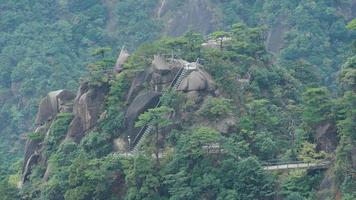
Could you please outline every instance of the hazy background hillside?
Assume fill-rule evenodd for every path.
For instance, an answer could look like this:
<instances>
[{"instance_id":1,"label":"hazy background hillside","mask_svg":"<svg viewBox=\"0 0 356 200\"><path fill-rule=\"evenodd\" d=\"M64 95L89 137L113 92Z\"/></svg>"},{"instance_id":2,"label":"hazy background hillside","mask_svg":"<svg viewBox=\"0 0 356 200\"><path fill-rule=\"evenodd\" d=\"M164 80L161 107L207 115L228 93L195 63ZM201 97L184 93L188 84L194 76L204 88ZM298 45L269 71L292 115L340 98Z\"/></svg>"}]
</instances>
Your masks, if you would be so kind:
<instances>
[{"instance_id":1,"label":"hazy background hillside","mask_svg":"<svg viewBox=\"0 0 356 200\"><path fill-rule=\"evenodd\" d=\"M342 65L352 53L352 42L356 34L346 29L346 24L356 17L356 0L321 0L317 1L303 0L198 0L122 0L40 0L36 1L24 0L16 1L0 0L0 153L0 169L7 171L8 167L21 158L23 151L23 135L32 129L39 101L43 97L50 91L64 88L75 91L79 84L80 77L87 74L87 64L94 60L91 52L98 47L112 47L111 56L116 56L123 45L132 52L141 44L151 42L165 36L180 36L189 31L198 32L206 36L217 30L230 30L232 25L240 22L250 27L260 26L264 28L264 43L271 56L270 62L295 71L294 75L306 86L325 86L331 91L330 96L337 96L336 76Z\"/></svg>"}]
</instances>

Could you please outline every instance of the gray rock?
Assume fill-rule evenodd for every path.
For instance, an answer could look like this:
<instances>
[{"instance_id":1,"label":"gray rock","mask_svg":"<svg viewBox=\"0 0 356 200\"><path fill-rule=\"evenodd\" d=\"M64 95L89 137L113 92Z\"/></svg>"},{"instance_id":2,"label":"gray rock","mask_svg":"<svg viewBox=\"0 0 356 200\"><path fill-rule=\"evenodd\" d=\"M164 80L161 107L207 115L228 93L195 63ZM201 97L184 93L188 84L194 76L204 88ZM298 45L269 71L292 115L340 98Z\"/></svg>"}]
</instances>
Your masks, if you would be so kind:
<instances>
[{"instance_id":1,"label":"gray rock","mask_svg":"<svg viewBox=\"0 0 356 200\"><path fill-rule=\"evenodd\" d=\"M154 55L154 59L152 62L152 71L153 71L151 79L151 84L154 85L154 89L157 91L162 89L162 85L169 84L173 81L177 74L179 69L180 65L175 64L166 62L164 58L158 55Z\"/></svg>"},{"instance_id":2,"label":"gray rock","mask_svg":"<svg viewBox=\"0 0 356 200\"><path fill-rule=\"evenodd\" d=\"M159 98L161 95L161 93L149 91L137 96L129 106L126 112L125 117L125 123L126 129L129 135L133 138L135 137L139 130L139 128L135 128L134 125L140 114L144 112L150 108L152 108L156 105L159 100Z\"/></svg>"},{"instance_id":3,"label":"gray rock","mask_svg":"<svg viewBox=\"0 0 356 200\"><path fill-rule=\"evenodd\" d=\"M109 91L107 86L90 86L88 82L81 83L81 85L75 101L73 109L74 117L71 123L70 123L67 135L67 138L71 138L78 142L79 142L86 132L95 126L100 116L103 111L104 100L106 95Z\"/></svg>"},{"instance_id":4,"label":"gray rock","mask_svg":"<svg viewBox=\"0 0 356 200\"><path fill-rule=\"evenodd\" d=\"M329 122L325 122L317 127L316 129L316 133L317 149L319 151L332 152L334 152L336 149L338 142L337 134L337 130L335 126L331 123Z\"/></svg>"},{"instance_id":5,"label":"gray rock","mask_svg":"<svg viewBox=\"0 0 356 200\"><path fill-rule=\"evenodd\" d=\"M114 67L114 71L118 73L121 72L123 68L123 64L126 62L130 55L124 48L122 48L119 55L115 65Z\"/></svg>"},{"instance_id":6,"label":"gray rock","mask_svg":"<svg viewBox=\"0 0 356 200\"><path fill-rule=\"evenodd\" d=\"M149 75L150 75L148 71L142 71L137 74L132 82L132 83L129 90L126 101L128 102L132 101L133 98L136 94L137 96L138 91L142 89L145 83L149 77Z\"/></svg>"},{"instance_id":7,"label":"gray rock","mask_svg":"<svg viewBox=\"0 0 356 200\"><path fill-rule=\"evenodd\" d=\"M39 156L38 152L34 152L29 158L27 162L24 165L24 167L22 179L22 183L24 183L28 180L28 176L30 175L32 170L32 166L36 165L38 162Z\"/></svg>"},{"instance_id":8,"label":"gray rock","mask_svg":"<svg viewBox=\"0 0 356 200\"><path fill-rule=\"evenodd\" d=\"M27 176L31 173L32 166L37 164L38 163L40 158L39 153L41 149L42 145L41 146L42 140L38 139L34 140L30 139L27 139L25 146L24 155L24 162L22 170L22 183L23 183L27 180ZM46 123L45 125L38 127L35 131L36 133L40 133L45 134L48 130L48 126Z\"/></svg>"},{"instance_id":9,"label":"gray rock","mask_svg":"<svg viewBox=\"0 0 356 200\"><path fill-rule=\"evenodd\" d=\"M222 119L224 120L219 120L216 124L216 129L220 132L225 134L229 132L230 131L232 130L230 129L236 125L236 119L232 117L228 117L226 118Z\"/></svg>"},{"instance_id":10,"label":"gray rock","mask_svg":"<svg viewBox=\"0 0 356 200\"><path fill-rule=\"evenodd\" d=\"M192 91L213 90L214 88L214 83L212 78L209 74L204 71L199 69L200 70L193 71L185 78L184 78L182 82L179 86L177 90L180 91Z\"/></svg>"},{"instance_id":11,"label":"gray rock","mask_svg":"<svg viewBox=\"0 0 356 200\"><path fill-rule=\"evenodd\" d=\"M334 173L332 169L330 169L325 172L325 175L319 186L319 189L315 192L316 199L334 199L337 188L335 180Z\"/></svg>"},{"instance_id":12,"label":"gray rock","mask_svg":"<svg viewBox=\"0 0 356 200\"><path fill-rule=\"evenodd\" d=\"M288 29L287 25L285 25L284 19L282 16L278 16L277 22L275 26L271 27L271 30L268 31L267 39L266 42L267 50L273 53L277 53L283 48L284 44L284 36Z\"/></svg>"},{"instance_id":13,"label":"gray rock","mask_svg":"<svg viewBox=\"0 0 356 200\"><path fill-rule=\"evenodd\" d=\"M165 13L170 9L176 9L172 16L169 17L170 20L165 20L166 22L165 31L167 35L172 36L179 36L190 30L196 32L200 32L204 34L208 34L214 31L218 25L214 17L214 11L209 2L205 0L188 0L181 3L184 4L180 7L172 7L175 5L169 5L174 3L174 1L167 1L166 5L164 5L165 9L161 9L159 15L164 17ZM171 15L173 14L169 12Z\"/></svg>"},{"instance_id":14,"label":"gray rock","mask_svg":"<svg viewBox=\"0 0 356 200\"><path fill-rule=\"evenodd\" d=\"M66 111L70 111L70 104L75 97L75 94L67 90L57 90L59 91L54 91L49 93L46 97L41 100L37 114L35 122L36 125L41 125L51 120L60 112Z\"/></svg>"},{"instance_id":15,"label":"gray rock","mask_svg":"<svg viewBox=\"0 0 356 200\"><path fill-rule=\"evenodd\" d=\"M155 73L163 74L168 73L171 71L171 66L166 62L164 58L158 55L154 55L154 58L152 62L152 65Z\"/></svg>"},{"instance_id":16,"label":"gray rock","mask_svg":"<svg viewBox=\"0 0 356 200\"><path fill-rule=\"evenodd\" d=\"M356 147L352 147L354 148L351 150L351 156L352 166L355 170L356 168Z\"/></svg>"}]
</instances>

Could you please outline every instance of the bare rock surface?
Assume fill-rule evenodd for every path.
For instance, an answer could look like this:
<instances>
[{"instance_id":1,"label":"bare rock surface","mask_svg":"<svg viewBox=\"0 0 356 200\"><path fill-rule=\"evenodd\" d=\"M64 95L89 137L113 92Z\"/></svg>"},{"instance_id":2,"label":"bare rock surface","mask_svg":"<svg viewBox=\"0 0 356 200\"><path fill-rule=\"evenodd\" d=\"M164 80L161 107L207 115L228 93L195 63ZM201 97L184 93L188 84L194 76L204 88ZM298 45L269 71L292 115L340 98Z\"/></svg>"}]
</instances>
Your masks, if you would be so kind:
<instances>
[{"instance_id":1,"label":"bare rock surface","mask_svg":"<svg viewBox=\"0 0 356 200\"><path fill-rule=\"evenodd\" d=\"M40 139L27 139L25 146L24 155L24 162L22 170L22 178L21 182L23 183L27 180L27 176L31 173L32 167L34 165L38 164L40 158L39 153L41 149L42 145L42 140ZM38 127L35 131L35 133L39 133L44 134L48 131L48 124L45 124L45 125Z\"/></svg>"},{"instance_id":2,"label":"bare rock surface","mask_svg":"<svg viewBox=\"0 0 356 200\"><path fill-rule=\"evenodd\" d=\"M355 170L356 166L356 147L354 147L351 151L351 156L352 166Z\"/></svg>"},{"instance_id":3,"label":"bare rock surface","mask_svg":"<svg viewBox=\"0 0 356 200\"><path fill-rule=\"evenodd\" d=\"M87 131L95 126L100 116L103 111L104 99L109 89L104 86L99 87L90 86L88 82L81 83L81 85L74 104L73 111L74 117L72 121L69 126L69 129L67 134L67 138L72 138L76 141L79 142L84 135L86 131Z\"/></svg>"},{"instance_id":4,"label":"bare rock surface","mask_svg":"<svg viewBox=\"0 0 356 200\"><path fill-rule=\"evenodd\" d=\"M132 138L137 134L139 129L134 127L135 122L140 114L146 111L147 109L152 108L156 105L159 100L159 98L161 95L161 93L150 91L149 92L145 92L137 96L129 106L126 112L125 117L125 125L127 130L129 134Z\"/></svg>"},{"instance_id":5,"label":"bare rock surface","mask_svg":"<svg viewBox=\"0 0 356 200\"><path fill-rule=\"evenodd\" d=\"M217 24L214 18L214 11L208 0L189 0L188 1L182 2L180 7L173 7L169 1L160 7L159 12L159 16L163 16L174 8L174 15L172 16L167 15L168 19L166 20L166 24L165 31L167 35L174 36L178 36L183 34L189 30L196 32L200 32L204 34L210 33L216 28Z\"/></svg>"},{"instance_id":6,"label":"bare rock surface","mask_svg":"<svg viewBox=\"0 0 356 200\"><path fill-rule=\"evenodd\" d=\"M129 91L127 95L126 101L129 102L133 100L134 96L136 96L139 90L143 89L144 84L149 78L150 73L147 71L142 71L137 74L131 84Z\"/></svg>"},{"instance_id":7,"label":"bare rock surface","mask_svg":"<svg viewBox=\"0 0 356 200\"><path fill-rule=\"evenodd\" d=\"M179 86L177 90L180 91L195 91L208 90L212 90L214 87L213 79L212 78L209 74L204 71L199 69L200 70L193 71L185 78L184 78L182 82Z\"/></svg>"},{"instance_id":8,"label":"bare rock surface","mask_svg":"<svg viewBox=\"0 0 356 200\"><path fill-rule=\"evenodd\" d=\"M67 90L59 90L48 93L48 95L41 100L36 118L35 123L37 125L41 125L48 121L52 120L59 112L65 111L69 111L71 110L71 106L70 104L73 100L75 98L75 94Z\"/></svg>"},{"instance_id":9,"label":"bare rock surface","mask_svg":"<svg viewBox=\"0 0 356 200\"><path fill-rule=\"evenodd\" d=\"M325 122L317 127L316 130L316 136L317 146L317 150L321 150L327 152L331 152L335 151L338 143L337 134L337 129L329 122Z\"/></svg>"},{"instance_id":10,"label":"bare rock surface","mask_svg":"<svg viewBox=\"0 0 356 200\"><path fill-rule=\"evenodd\" d=\"M280 16L279 16L277 21L278 21L268 32L267 38L266 42L267 50L273 53L279 53L279 52L283 47L285 45L284 38L285 33L288 31L288 28L284 21L284 17Z\"/></svg>"},{"instance_id":11,"label":"bare rock surface","mask_svg":"<svg viewBox=\"0 0 356 200\"><path fill-rule=\"evenodd\" d=\"M167 73L169 73L171 69L170 64L166 62L164 58L159 55L154 55L154 60L153 58L152 64L154 71L154 72L162 74Z\"/></svg>"},{"instance_id":12,"label":"bare rock surface","mask_svg":"<svg viewBox=\"0 0 356 200\"><path fill-rule=\"evenodd\" d=\"M119 72L121 72L123 68L123 64L126 62L130 55L124 48L122 48L119 55L114 68L114 71L118 73Z\"/></svg>"}]
</instances>

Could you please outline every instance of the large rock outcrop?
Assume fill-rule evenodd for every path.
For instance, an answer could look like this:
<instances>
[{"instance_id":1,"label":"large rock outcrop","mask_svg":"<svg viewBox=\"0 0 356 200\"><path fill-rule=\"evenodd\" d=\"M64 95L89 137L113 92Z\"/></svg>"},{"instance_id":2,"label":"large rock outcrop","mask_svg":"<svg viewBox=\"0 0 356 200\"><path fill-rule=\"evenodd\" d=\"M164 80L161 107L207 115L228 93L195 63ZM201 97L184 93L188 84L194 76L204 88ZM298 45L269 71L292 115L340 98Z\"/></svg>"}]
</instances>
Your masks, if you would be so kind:
<instances>
[{"instance_id":1,"label":"large rock outcrop","mask_svg":"<svg viewBox=\"0 0 356 200\"><path fill-rule=\"evenodd\" d=\"M73 110L74 117L71 123L70 123L67 135L67 138L71 138L78 142L79 142L86 132L95 126L99 118L103 111L104 99L110 89L106 86L93 86L89 85L89 82L85 82L81 84L78 94L75 99Z\"/></svg>"},{"instance_id":2,"label":"large rock outcrop","mask_svg":"<svg viewBox=\"0 0 356 200\"><path fill-rule=\"evenodd\" d=\"M328 122L327 122L320 125L316 128L316 136L317 146L317 150L321 150L329 153L335 151L338 143L337 131L336 127L332 124Z\"/></svg>"},{"instance_id":3,"label":"large rock outcrop","mask_svg":"<svg viewBox=\"0 0 356 200\"><path fill-rule=\"evenodd\" d=\"M214 83L212 78L209 74L204 71L200 69L197 70L193 71L188 75L188 76L184 78L182 82L179 86L177 90L180 91L190 92L191 91L210 91L214 89Z\"/></svg>"},{"instance_id":4,"label":"large rock outcrop","mask_svg":"<svg viewBox=\"0 0 356 200\"><path fill-rule=\"evenodd\" d=\"M119 55L114 68L114 71L117 73L121 72L123 69L123 64L126 62L130 55L124 48L122 48Z\"/></svg>"},{"instance_id":5,"label":"large rock outcrop","mask_svg":"<svg viewBox=\"0 0 356 200\"><path fill-rule=\"evenodd\" d=\"M155 86L155 91L160 90L162 86L166 84L170 84L174 79L178 71L180 66L166 62L164 58L158 55L155 55L152 64L152 71L151 84Z\"/></svg>"},{"instance_id":6,"label":"large rock outcrop","mask_svg":"<svg viewBox=\"0 0 356 200\"><path fill-rule=\"evenodd\" d=\"M266 43L267 50L270 52L277 54L283 47L285 45L284 38L285 33L288 31L288 27L285 23L284 17L280 16L279 16L275 25L271 27L269 31L268 32Z\"/></svg>"},{"instance_id":7,"label":"large rock outcrop","mask_svg":"<svg viewBox=\"0 0 356 200\"><path fill-rule=\"evenodd\" d=\"M32 169L32 167L38 163L39 159L39 153L42 146L42 140L40 139L27 139L25 146L25 149L24 154L25 154L24 158L24 162L22 170L22 177L21 182L23 183L27 181L28 177L31 173ZM44 134L47 130L48 129L46 125L44 125L42 126L37 128L35 132L35 133Z\"/></svg>"},{"instance_id":8,"label":"large rock outcrop","mask_svg":"<svg viewBox=\"0 0 356 200\"><path fill-rule=\"evenodd\" d=\"M60 112L71 112L72 107L71 103L75 97L75 94L67 90L59 90L51 92L46 96L46 97L41 100L35 122L35 125L42 125L48 121L50 121Z\"/></svg>"},{"instance_id":9,"label":"large rock outcrop","mask_svg":"<svg viewBox=\"0 0 356 200\"><path fill-rule=\"evenodd\" d=\"M214 15L215 15L214 10L209 2L205 0L189 0L181 2L181 6L177 7L174 3L174 1L162 1L162 4L158 7L157 12L157 17L162 17L166 23L164 32L168 35L173 36L178 36L183 34L189 30L196 32L200 32L204 34L208 34L214 31L218 25ZM170 15L166 15L166 13L170 13ZM171 15L173 10L173 16Z\"/></svg>"},{"instance_id":10,"label":"large rock outcrop","mask_svg":"<svg viewBox=\"0 0 356 200\"><path fill-rule=\"evenodd\" d=\"M146 71L139 72L135 77L131 84L129 91L127 95L126 100L128 102L132 102L133 98L138 94L138 92L144 88L144 83L150 78L150 74L147 69Z\"/></svg>"},{"instance_id":11,"label":"large rock outcrop","mask_svg":"<svg viewBox=\"0 0 356 200\"><path fill-rule=\"evenodd\" d=\"M334 199L335 195L337 192L337 186L333 169L328 169L325 173L325 175L323 179L321 181L318 189L315 194L317 200L318 199Z\"/></svg>"},{"instance_id":12,"label":"large rock outcrop","mask_svg":"<svg viewBox=\"0 0 356 200\"><path fill-rule=\"evenodd\" d=\"M149 91L141 94L137 96L129 106L126 112L125 117L125 124L127 132L131 137L132 138L134 138L140 129L134 127L135 122L140 114L144 112L150 108L152 108L156 105L159 100L160 95L162 94L158 92Z\"/></svg>"},{"instance_id":13,"label":"large rock outcrop","mask_svg":"<svg viewBox=\"0 0 356 200\"><path fill-rule=\"evenodd\" d=\"M46 97L41 100L36 118L35 124L39 126L34 131L36 135L40 135L45 136L49 130L52 120L56 117L58 113L63 112L72 112L72 103L75 97L75 94L67 90L59 90L48 93ZM43 157L41 153L43 142L42 138L29 138L26 142L24 154L24 162L22 172L22 177L21 184L27 181L28 177L31 173L33 166L37 164L41 161L46 162L46 158Z\"/></svg>"}]
</instances>

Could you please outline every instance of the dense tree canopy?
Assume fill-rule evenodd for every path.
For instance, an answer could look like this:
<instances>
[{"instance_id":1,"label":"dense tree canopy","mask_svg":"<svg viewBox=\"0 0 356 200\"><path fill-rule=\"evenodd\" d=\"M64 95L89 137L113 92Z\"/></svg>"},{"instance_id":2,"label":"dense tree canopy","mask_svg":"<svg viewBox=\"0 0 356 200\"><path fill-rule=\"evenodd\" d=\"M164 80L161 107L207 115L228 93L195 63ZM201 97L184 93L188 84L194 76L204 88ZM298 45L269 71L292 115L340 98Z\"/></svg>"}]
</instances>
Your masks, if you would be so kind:
<instances>
[{"instance_id":1,"label":"dense tree canopy","mask_svg":"<svg viewBox=\"0 0 356 200\"><path fill-rule=\"evenodd\" d=\"M351 21L353 1L349 0L334 1L240 0L208 0L208 9L220 30L204 35L190 31L178 37L162 36L173 20L163 21L177 14L180 7L190 1L127 0L117 1L74 0L0 1L0 199L86 200L91 199L163 199L242 199L314 199L318 197L322 180L335 180L335 188L327 188L327 198L334 198L337 192L344 199L356 199L355 193L356 97L355 19ZM160 107L149 109L137 116L136 127L152 126L154 130L145 140L142 155L128 156L114 151L127 139L126 110L131 101L127 96L131 91L130 87L135 76L140 73L149 73L153 55L158 54L165 55L173 53L184 60L201 63L201 70L212 76L214 90L199 94L176 91L164 88ZM50 91L66 88L75 91L81 78L89 81L91 87L105 86L109 91L104 100L103 110L93 130L87 131L78 143L65 136L73 118L73 113L61 113L57 115L46 133L30 131L39 100ZM21 160L19 156L23 146L19 140L23 132L29 141L40 141L42 161L33 167L26 183L18 190L21 175ZM289 173L271 173L262 168L266 163L275 162L316 161L330 159L333 165L326 174L323 170L302 170ZM113 69L118 49L124 46L133 52L118 74L104 73ZM334 151L329 151L322 145L326 142L324 135L335 137ZM216 42L214 48L204 48L201 43ZM148 91L153 83L145 82L141 87ZM156 15L157 9L163 9L164 19ZM192 17L180 14L183 19Z\"/></svg>"}]
</instances>

